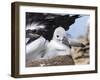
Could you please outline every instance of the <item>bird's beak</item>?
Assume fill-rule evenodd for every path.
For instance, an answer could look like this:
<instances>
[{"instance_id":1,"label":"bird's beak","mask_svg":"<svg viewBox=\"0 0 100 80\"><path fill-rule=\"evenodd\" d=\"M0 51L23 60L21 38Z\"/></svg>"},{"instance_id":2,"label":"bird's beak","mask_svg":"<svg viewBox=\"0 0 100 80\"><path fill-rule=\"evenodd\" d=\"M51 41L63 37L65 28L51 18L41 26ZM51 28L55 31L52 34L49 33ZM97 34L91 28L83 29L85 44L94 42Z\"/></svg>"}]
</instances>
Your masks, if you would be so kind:
<instances>
[{"instance_id":1,"label":"bird's beak","mask_svg":"<svg viewBox=\"0 0 100 80\"><path fill-rule=\"evenodd\" d=\"M26 38L27 39L28 37L28 41L26 41L26 44L28 44L33 41L39 38L41 36L37 34L33 34L31 33L27 35Z\"/></svg>"},{"instance_id":2,"label":"bird's beak","mask_svg":"<svg viewBox=\"0 0 100 80\"><path fill-rule=\"evenodd\" d=\"M33 34L33 36L32 37L36 39L40 37L41 36L37 34Z\"/></svg>"},{"instance_id":3,"label":"bird's beak","mask_svg":"<svg viewBox=\"0 0 100 80\"><path fill-rule=\"evenodd\" d=\"M32 34L32 37L35 38L39 38L41 36L38 34Z\"/></svg>"},{"instance_id":4,"label":"bird's beak","mask_svg":"<svg viewBox=\"0 0 100 80\"><path fill-rule=\"evenodd\" d=\"M68 40L66 36L64 36L62 41L63 43L64 44L68 46L70 49L71 47L71 45L70 45Z\"/></svg>"},{"instance_id":5,"label":"bird's beak","mask_svg":"<svg viewBox=\"0 0 100 80\"><path fill-rule=\"evenodd\" d=\"M30 38L34 40L38 39L40 36L41 35L29 33L28 36L28 38Z\"/></svg>"}]
</instances>

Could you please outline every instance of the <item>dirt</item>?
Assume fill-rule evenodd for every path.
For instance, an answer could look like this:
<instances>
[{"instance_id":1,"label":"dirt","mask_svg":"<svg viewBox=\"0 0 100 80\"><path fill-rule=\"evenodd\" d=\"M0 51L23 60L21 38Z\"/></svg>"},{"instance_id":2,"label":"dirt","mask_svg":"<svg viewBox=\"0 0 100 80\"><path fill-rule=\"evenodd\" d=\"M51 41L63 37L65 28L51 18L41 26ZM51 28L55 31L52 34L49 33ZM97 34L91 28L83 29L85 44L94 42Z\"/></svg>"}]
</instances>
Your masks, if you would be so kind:
<instances>
[{"instance_id":1,"label":"dirt","mask_svg":"<svg viewBox=\"0 0 100 80\"><path fill-rule=\"evenodd\" d=\"M31 62L27 64L26 63L26 67L30 67L43 66L51 66L64 65L74 65L75 64L71 56L72 55L67 55L69 56L58 56L51 59L46 59L34 60Z\"/></svg>"}]
</instances>

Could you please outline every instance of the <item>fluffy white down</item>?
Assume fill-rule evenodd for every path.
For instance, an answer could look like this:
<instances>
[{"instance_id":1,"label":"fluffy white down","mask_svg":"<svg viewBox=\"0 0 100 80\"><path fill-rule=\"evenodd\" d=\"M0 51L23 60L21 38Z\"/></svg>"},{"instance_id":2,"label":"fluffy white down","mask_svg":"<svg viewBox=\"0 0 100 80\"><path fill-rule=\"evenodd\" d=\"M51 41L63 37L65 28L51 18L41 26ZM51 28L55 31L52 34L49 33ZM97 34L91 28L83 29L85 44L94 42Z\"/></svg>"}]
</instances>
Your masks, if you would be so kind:
<instances>
[{"instance_id":1,"label":"fluffy white down","mask_svg":"<svg viewBox=\"0 0 100 80\"><path fill-rule=\"evenodd\" d=\"M26 48L26 58L28 61L31 60L40 59L41 57L45 52L46 46L48 42L46 39L41 36L41 37L27 45Z\"/></svg>"},{"instance_id":2,"label":"fluffy white down","mask_svg":"<svg viewBox=\"0 0 100 80\"><path fill-rule=\"evenodd\" d=\"M65 33L66 33L64 29L61 27L57 27L59 28L56 28L54 33L53 38L48 44L46 49L46 53L44 57L44 59L49 59L57 56L66 55L70 55L71 54L71 50L70 49L67 45L63 44L63 38L65 37Z\"/></svg>"}]
</instances>

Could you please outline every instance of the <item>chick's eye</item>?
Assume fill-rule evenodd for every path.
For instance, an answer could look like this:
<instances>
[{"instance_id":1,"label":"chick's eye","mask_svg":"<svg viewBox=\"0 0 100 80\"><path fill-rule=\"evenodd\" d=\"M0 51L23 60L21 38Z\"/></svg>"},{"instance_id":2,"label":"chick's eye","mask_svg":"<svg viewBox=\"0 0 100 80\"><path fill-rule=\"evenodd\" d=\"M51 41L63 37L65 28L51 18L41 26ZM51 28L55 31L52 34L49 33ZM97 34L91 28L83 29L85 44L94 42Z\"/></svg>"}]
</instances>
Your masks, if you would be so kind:
<instances>
[{"instance_id":1,"label":"chick's eye","mask_svg":"<svg viewBox=\"0 0 100 80\"><path fill-rule=\"evenodd\" d=\"M57 38L59 38L59 35L57 35Z\"/></svg>"}]
</instances>

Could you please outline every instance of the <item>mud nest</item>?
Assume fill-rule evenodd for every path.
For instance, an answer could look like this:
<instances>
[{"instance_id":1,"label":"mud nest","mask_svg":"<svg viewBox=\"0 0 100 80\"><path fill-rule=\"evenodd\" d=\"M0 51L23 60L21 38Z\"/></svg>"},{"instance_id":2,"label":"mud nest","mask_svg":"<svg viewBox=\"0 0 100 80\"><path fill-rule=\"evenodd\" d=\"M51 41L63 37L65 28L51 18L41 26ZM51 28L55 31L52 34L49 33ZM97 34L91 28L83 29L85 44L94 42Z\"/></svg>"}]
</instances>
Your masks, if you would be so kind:
<instances>
[{"instance_id":1,"label":"mud nest","mask_svg":"<svg viewBox=\"0 0 100 80\"><path fill-rule=\"evenodd\" d=\"M29 63L26 62L26 67L33 67L42 66L40 67L45 66L55 66L60 65L58 66L63 65L74 65L75 64L73 60L71 55L66 55L68 56L59 56L49 59L45 59L33 60Z\"/></svg>"}]
</instances>

